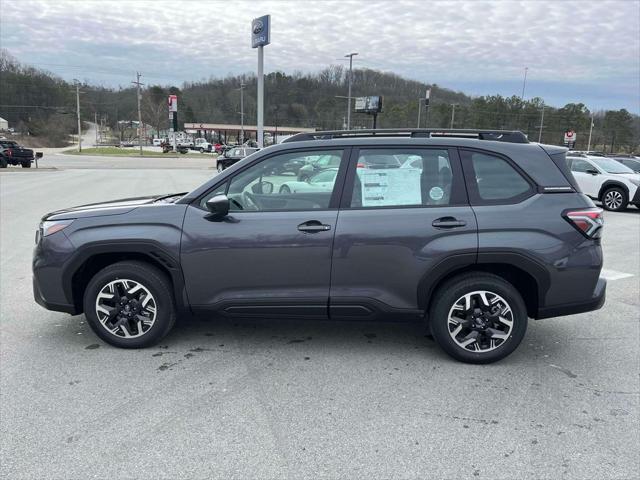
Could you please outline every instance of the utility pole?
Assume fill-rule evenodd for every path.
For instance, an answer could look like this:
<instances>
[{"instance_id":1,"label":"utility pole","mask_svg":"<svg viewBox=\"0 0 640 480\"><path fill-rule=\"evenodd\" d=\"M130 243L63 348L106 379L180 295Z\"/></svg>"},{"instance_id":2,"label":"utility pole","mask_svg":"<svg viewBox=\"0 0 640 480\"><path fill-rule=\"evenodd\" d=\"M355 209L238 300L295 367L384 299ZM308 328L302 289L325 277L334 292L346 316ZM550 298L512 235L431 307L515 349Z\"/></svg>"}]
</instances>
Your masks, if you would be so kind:
<instances>
[{"instance_id":1,"label":"utility pole","mask_svg":"<svg viewBox=\"0 0 640 480\"><path fill-rule=\"evenodd\" d=\"M142 142L143 134L143 130L141 110L141 96L140 87L145 84L140 83L140 79L141 75L139 72L136 72L137 79L135 82L131 82L137 86L137 101L139 129L138 133L139 139L139 144L140 156L144 155L143 154Z\"/></svg>"},{"instance_id":2,"label":"utility pole","mask_svg":"<svg viewBox=\"0 0 640 480\"><path fill-rule=\"evenodd\" d=\"M591 149L592 131L594 124L593 119L593 115L591 115L590 120L590 127L588 140L588 144L587 151L590 151Z\"/></svg>"},{"instance_id":3,"label":"utility pole","mask_svg":"<svg viewBox=\"0 0 640 480\"><path fill-rule=\"evenodd\" d=\"M541 119L540 123L539 132L538 143L542 143L541 142L543 127L544 118L545 106L543 102L542 107Z\"/></svg>"},{"instance_id":4,"label":"utility pole","mask_svg":"<svg viewBox=\"0 0 640 480\"><path fill-rule=\"evenodd\" d=\"M419 97L419 104L418 115L417 124L417 128L420 128L421 116L421 110L422 102L422 98Z\"/></svg>"},{"instance_id":5,"label":"utility pole","mask_svg":"<svg viewBox=\"0 0 640 480\"><path fill-rule=\"evenodd\" d=\"M95 146L99 145L98 144L98 131L97 116L97 112L98 111L94 112L94 118L95 136Z\"/></svg>"},{"instance_id":6,"label":"utility pole","mask_svg":"<svg viewBox=\"0 0 640 480\"><path fill-rule=\"evenodd\" d=\"M453 129L454 123L455 113L455 109L458 104L454 104L456 103L452 104L451 120L450 124L450 128Z\"/></svg>"},{"instance_id":7,"label":"utility pole","mask_svg":"<svg viewBox=\"0 0 640 480\"><path fill-rule=\"evenodd\" d=\"M240 91L240 105L241 109L240 113L241 119L241 132L239 144L240 142L241 146L244 142L244 115L243 92L245 85L241 80L241 84L239 89Z\"/></svg>"},{"instance_id":8,"label":"utility pole","mask_svg":"<svg viewBox=\"0 0 640 480\"><path fill-rule=\"evenodd\" d=\"M348 98L347 121L347 130L350 130L351 126L351 105L352 83L352 76L353 56L358 55L358 52L353 52L344 56L349 58L349 67L348 90Z\"/></svg>"},{"instance_id":9,"label":"utility pole","mask_svg":"<svg viewBox=\"0 0 640 480\"><path fill-rule=\"evenodd\" d=\"M79 87L79 83L76 79L76 91L77 113L77 117L78 139L78 152L82 152L81 121L80 112L80 108L79 93L80 95Z\"/></svg>"}]
</instances>

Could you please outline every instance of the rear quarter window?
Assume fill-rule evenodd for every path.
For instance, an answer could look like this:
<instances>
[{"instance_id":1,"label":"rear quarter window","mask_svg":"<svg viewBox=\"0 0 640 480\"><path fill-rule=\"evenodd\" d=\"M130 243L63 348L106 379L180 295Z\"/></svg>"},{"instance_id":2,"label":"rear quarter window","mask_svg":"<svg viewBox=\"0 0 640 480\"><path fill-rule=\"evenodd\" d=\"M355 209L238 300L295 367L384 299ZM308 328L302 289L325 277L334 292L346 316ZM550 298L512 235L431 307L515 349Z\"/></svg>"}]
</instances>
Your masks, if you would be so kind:
<instances>
[{"instance_id":1,"label":"rear quarter window","mask_svg":"<svg viewBox=\"0 0 640 480\"><path fill-rule=\"evenodd\" d=\"M501 157L487 153L470 151L461 151L470 198L473 204L499 204L518 203L533 194L534 190L532 184L508 161Z\"/></svg>"}]
</instances>

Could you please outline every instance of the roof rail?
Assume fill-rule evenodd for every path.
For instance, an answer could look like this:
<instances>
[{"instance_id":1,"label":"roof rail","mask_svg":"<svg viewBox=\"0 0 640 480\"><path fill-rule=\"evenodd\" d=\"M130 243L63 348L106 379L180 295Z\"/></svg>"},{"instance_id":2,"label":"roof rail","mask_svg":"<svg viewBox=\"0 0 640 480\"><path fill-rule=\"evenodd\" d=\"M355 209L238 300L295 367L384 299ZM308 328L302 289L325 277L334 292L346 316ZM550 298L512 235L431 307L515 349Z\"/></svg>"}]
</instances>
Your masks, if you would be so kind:
<instances>
[{"instance_id":1,"label":"roof rail","mask_svg":"<svg viewBox=\"0 0 640 480\"><path fill-rule=\"evenodd\" d=\"M440 138L444 137L451 138L473 138L483 140L488 140L512 143L529 143L525 134L520 131L512 130L470 129L449 129L427 128L396 128L392 129L367 129L322 131L298 133L282 141L284 143L302 141L345 138L388 137L433 138Z\"/></svg>"}]
</instances>

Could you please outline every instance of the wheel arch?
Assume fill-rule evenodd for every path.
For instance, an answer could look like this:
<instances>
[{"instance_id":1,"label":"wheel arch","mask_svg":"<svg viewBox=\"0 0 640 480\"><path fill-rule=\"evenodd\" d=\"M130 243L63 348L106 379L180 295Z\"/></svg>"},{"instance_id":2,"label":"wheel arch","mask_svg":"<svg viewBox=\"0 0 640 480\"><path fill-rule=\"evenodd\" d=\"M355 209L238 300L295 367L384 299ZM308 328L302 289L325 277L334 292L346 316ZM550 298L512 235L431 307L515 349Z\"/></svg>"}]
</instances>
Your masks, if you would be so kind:
<instances>
[{"instance_id":1,"label":"wheel arch","mask_svg":"<svg viewBox=\"0 0 640 480\"><path fill-rule=\"evenodd\" d=\"M78 313L83 313L83 297L89 280L101 269L118 262L128 260L135 260L144 262L154 266L167 276L171 284L178 312L183 313L189 311L189 305L184 284L184 278L178 261L158 244L154 242L133 242L131 243L101 243L97 245L89 245L78 250L71 261L64 268L62 278L65 295L75 307Z\"/></svg>"},{"instance_id":2,"label":"wheel arch","mask_svg":"<svg viewBox=\"0 0 640 480\"><path fill-rule=\"evenodd\" d=\"M495 274L503 278L514 286L522 296L526 306L528 315L536 319L540 307L544 305L544 297L550 285L550 277L545 268L536 261L520 254L508 252L492 252L490 253L480 253L475 261L469 261L476 255L457 255L449 257L436 266L423 277L418 288L418 306L424 311L428 311L434 295L439 287L451 278L464 273L473 272L483 272Z\"/></svg>"},{"instance_id":3,"label":"wheel arch","mask_svg":"<svg viewBox=\"0 0 640 480\"><path fill-rule=\"evenodd\" d=\"M610 188L615 187L621 188L626 194L629 201L629 190L628 186L621 182L614 180L607 180L602 184L598 193L598 200L601 201L603 196L604 192Z\"/></svg>"}]
</instances>

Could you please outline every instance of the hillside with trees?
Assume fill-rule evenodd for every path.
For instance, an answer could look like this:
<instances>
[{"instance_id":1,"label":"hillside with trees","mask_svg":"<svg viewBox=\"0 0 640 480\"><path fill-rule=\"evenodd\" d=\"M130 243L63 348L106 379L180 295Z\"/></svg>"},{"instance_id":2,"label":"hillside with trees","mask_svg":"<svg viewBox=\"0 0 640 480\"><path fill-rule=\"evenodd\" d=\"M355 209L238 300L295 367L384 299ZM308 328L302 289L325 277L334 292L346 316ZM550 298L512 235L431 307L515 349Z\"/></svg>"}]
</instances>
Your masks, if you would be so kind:
<instances>
[{"instance_id":1,"label":"hillside with trees","mask_svg":"<svg viewBox=\"0 0 640 480\"><path fill-rule=\"evenodd\" d=\"M383 113L378 116L378 128L417 127L419 97L423 98L427 88L431 88L431 105L427 119L423 107L421 126L449 128L455 107L454 128L520 129L536 142L540 134L540 124L544 109L544 119L541 139L542 143L561 144L564 130L571 128L579 134L577 148L586 149L590 122L593 117L592 149L611 151L640 151L640 118L624 109L591 112L583 103L571 103L559 108L546 105L540 97L522 100L519 96L505 97L498 95L473 97L443 87L405 79L394 74L366 69L356 69L353 73L353 96L380 95L384 97ZM75 85L47 72L21 64L4 50L0 52L0 116L9 121L10 126L40 140L43 145L62 146L75 129L76 112ZM346 99L348 71L341 66L332 66L315 73L293 73L273 72L265 76L265 124L332 129L342 129L346 112ZM181 86L149 85L142 92L142 114L144 123L161 132L168 128L167 96L170 92L179 96L179 122L240 124L240 84L245 82L244 99L245 123L253 124L256 117L256 77L252 74L185 83ZM123 123L137 119L136 89L132 88L107 88L82 83L80 99L82 119L92 121L96 117L117 132ZM371 127L371 117L363 114L352 114L353 127Z\"/></svg>"}]
</instances>

